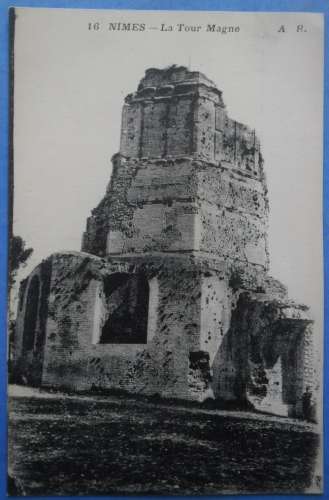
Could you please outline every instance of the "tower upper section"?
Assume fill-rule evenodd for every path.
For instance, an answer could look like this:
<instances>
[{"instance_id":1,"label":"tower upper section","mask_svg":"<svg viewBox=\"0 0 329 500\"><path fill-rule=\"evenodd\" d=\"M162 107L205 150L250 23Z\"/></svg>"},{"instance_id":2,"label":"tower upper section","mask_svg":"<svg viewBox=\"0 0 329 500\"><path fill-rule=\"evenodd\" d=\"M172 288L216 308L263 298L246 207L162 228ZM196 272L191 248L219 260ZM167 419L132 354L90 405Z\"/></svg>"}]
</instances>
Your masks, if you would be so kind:
<instances>
[{"instance_id":1,"label":"tower upper section","mask_svg":"<svg viewBox=\"0 0 329 500\"><path fill-rule=\"evenodd\" d=\"M172 66L163 70L152 68L147 70L136 92L127 96L123 107L120 152L125 158L155 158L189 156L216 164L221 163L230 164L257 177L261 174L261 159L259 143L254 131L246 126L229 118L222 99L222 92L216 88L215 84L200 72L190 71L184 67Z\"/></svg>"}]
</instances>

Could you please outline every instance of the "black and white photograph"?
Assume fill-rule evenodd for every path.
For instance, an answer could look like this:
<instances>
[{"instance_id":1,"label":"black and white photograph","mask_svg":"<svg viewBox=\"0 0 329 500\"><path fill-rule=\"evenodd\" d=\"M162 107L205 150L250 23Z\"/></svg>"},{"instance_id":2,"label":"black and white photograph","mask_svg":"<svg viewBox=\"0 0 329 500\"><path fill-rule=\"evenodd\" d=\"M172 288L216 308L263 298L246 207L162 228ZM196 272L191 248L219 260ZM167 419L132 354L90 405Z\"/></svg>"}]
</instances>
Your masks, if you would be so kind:
<instances>
[{"instance_id":1,"label":"black and white photograph","mask_svg":"<svg viewBox=\"0 0 329 500\"><path fill-rule=\"evenodd\" d=\"M11 229L9 271L8 350L8 495L14 496L294 494L320 494L323 490L323 267L322 244L323 137L323 15L312 13L272 13L15 8L11 9Z\"/></svg>"}]
</instances>

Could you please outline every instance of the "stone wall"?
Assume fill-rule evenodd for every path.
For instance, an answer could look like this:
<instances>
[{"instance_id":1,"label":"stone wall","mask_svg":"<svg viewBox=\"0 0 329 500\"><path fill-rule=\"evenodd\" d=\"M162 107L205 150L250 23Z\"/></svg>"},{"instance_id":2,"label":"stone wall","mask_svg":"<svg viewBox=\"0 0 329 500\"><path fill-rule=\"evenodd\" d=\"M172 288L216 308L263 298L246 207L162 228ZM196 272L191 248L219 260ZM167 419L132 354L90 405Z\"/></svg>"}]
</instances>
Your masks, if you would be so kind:
<instances>
[{"instance_id":1,"label":"stone wall","mask_svg":"<svg viewBox=\"0 0 329 500\"><path fill-rule=\"evenodd\" d=\"M18 376L29 383L73 390L112 389L202 401L208 398L245 402L249 399L256 408L285 415L301 416L307 411L312 412L310 397L313 377L310 335L310 322L303 307L297 306L278 295L276 299L268 294L233 290L226 269L211 269L200 261L182 256L165 261L161 258L137 259L124 258L107 261L87 254L66 253L54 255L35 269L22 291L18 314L16 345L14 361ZM131 323L140 292L136 284L142 275L148 284L147 302L145 311L145 339ZM37 278L39 290L35 312L34 332L27 332L24 327L31 290ZM102 339L105 324L115 325L120 317L120 307L123 313L118 334ZM29 348L25 347L27 334L34 339ZM140 309L134 321L142 320ZM46 307L46 315L41 314L41 307Z\"/></svg>"},{"instance_id":2,"label":"stone wall","mask_svg":"<svg viewBox=\"0 0 329 500\"><path fill-rule=\"evenodd\" d=\"M45 348L48 313L48 301L50 285L51 267L51 261L48 260L36 267L26 280L22 284L20 290L16 323L14 349L13 356L15 365L15 377L21 379L23 374L23 381L31 385L39 386L42 382L42 378Z\"/></svg>"},{"instance_id":3,"label":"stone wall","mask_svg":"<svg viewBox=\"0 0 329 500\"><path fill-rule=\"evenodd\" d=\"M112 180L108 192L89 220L84 238L83 250L100 255L111 255L156 252L203 252L227 261L241 261L246 265L257 265L267 269L269 260L267 238L268 203L264 182L245 174L233 172L224 167L216 167L210 164L185 158L173 160L127 160L121 157L116 157Z\"/></svg>"},{"instance_id":4,"label":"stone wall","mask_svg":"<svg viewBox=\"0 0 329 500\"><path fill-rule=\"evenodd\" d=\"M238 377L245 385L247 397L257 409L283 415L296 416L303 416L302 403L306 393L307 379L309 383L309 391L313 389L311 382L312 376L308 378L305 362L305 357L310 361L312 357L304 346L305 340L312 329L312 322L308 316L306 307L295 303L285 298L262 293L247 294L244 292L240 295L236 311L238 315L231 323L231 332L234 346L241 345L244 351L242 355L243 377L240 373Z\"/></svg>"},{"instance_id":5,"label":"stone wall","mask_svg":"<svg viewBox=\"0 0 329 500\"><path fill-rule=\"evenodd\" d=\"M188 381L190 351L200 351L199 338L201 293L197 270L192 262L172 261L163 266L161 260L148 262L114 261L110 263L87 254L67 253L55 254L36 269L34 276L45 266L51 266L51 276L47 299L48 308L45 335L45 348L41 352L36 344L31 352L42 354L42 366L39 383L44 386L59 387L74 390L87 390L95 388L110 389L124 389L129 391L163 395L169 397L191 398ZM147 315L147 339L135 343L131 340L122 342L114 339L107 343L100 343L102 328L107 320L113 318L113 301L118 300L113 293L111 303L105 291L108 281L113 282L118 273L136 276L143 274L149 283L149 295ZM23 306L18 313L17 341L14 362L19 377L29 379L30 367L24 360L25 354L22 349L24 332L20 326L27 312ZM27 286L23 301L25 305L29 293ZM129 305L135 300L132 294ZM127 321L127 314L122 322Z\"/></svg>"},{"instance_id":6,"label":"stone wall","mask_svg":"<svg viewBox=\"0 0 329 500\"><path fill-rule=\"evenodd\" d=\"M226 112L221 93L212 82L199 72L190 72L185 68L169 68L163 71L153 69L147 71L136 92L127 96L123 109L120 148L121 155L128 158L153 158L191 156L216 164L223 162L259 178L262 176L262 161L259 142L254 131L244 125L229 118Z\"/></svg>"}]
</instances>

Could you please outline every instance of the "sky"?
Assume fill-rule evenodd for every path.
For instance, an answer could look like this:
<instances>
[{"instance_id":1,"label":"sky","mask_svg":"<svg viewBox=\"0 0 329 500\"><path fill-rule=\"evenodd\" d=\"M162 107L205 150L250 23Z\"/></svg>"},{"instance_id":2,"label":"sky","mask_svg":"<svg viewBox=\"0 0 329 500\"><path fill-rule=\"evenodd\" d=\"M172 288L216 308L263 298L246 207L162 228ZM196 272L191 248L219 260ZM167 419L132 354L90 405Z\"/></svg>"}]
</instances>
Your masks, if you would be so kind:
<instances>
[{"instance_id":1,"label":"sky","mask_svg":"<svg viewBox=\"0 0 329 500\"><path fill-rule=\"evenodd\" d=\"M311 306L311 314L320 333L322 317L322 217L323 18L320 14L280 13L216 13L71 10L70 9L16 9L15 42L14 125L14 233L23 237L34 252L29 264L19 275L23 278L44 258L58 250L79 250L87 217L103 196L111 174L111 158L119 149L121 114L124 97L135 90L148 67L162 68L174 64L187 66L192 70L201 71L220 88L230 117L255 129L260 140L269 190L270 212L269 224L270 274L288 286L290 298ZM108 25L115 22L145 23L145 31L109 31ZM208 23L220 26L240 27L233 33L207 32ZM173 31L160 31L161 24L173 26ZM185 26L202 26L198 31L185 31ZM90 24L99 23L99 30L89 29ZM176 30L179 23L185 24L182 31Z\"/></svg>"}]
</instances>

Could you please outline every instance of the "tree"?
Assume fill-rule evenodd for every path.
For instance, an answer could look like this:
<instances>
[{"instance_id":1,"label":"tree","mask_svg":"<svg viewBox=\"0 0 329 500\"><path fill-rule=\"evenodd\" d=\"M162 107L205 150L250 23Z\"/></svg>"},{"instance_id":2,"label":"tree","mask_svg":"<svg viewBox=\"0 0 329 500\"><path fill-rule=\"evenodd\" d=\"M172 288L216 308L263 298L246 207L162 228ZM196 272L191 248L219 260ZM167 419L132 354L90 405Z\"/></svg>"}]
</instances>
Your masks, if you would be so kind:
<instances>
[{"instance_id":1,"label":"tree","mask_svg":"<svg viewBox=\"0 0 329 500\"><path fill-rule=\"evenodd\" d=\"M26 265L27 261L33 252L33 248L26 248L26 242L19 236L15 236L13 235L10 241L9 252L9 288L11 289L15 282L19 268L22 266L23 267Z\"/></svg>"}]
</instances>

